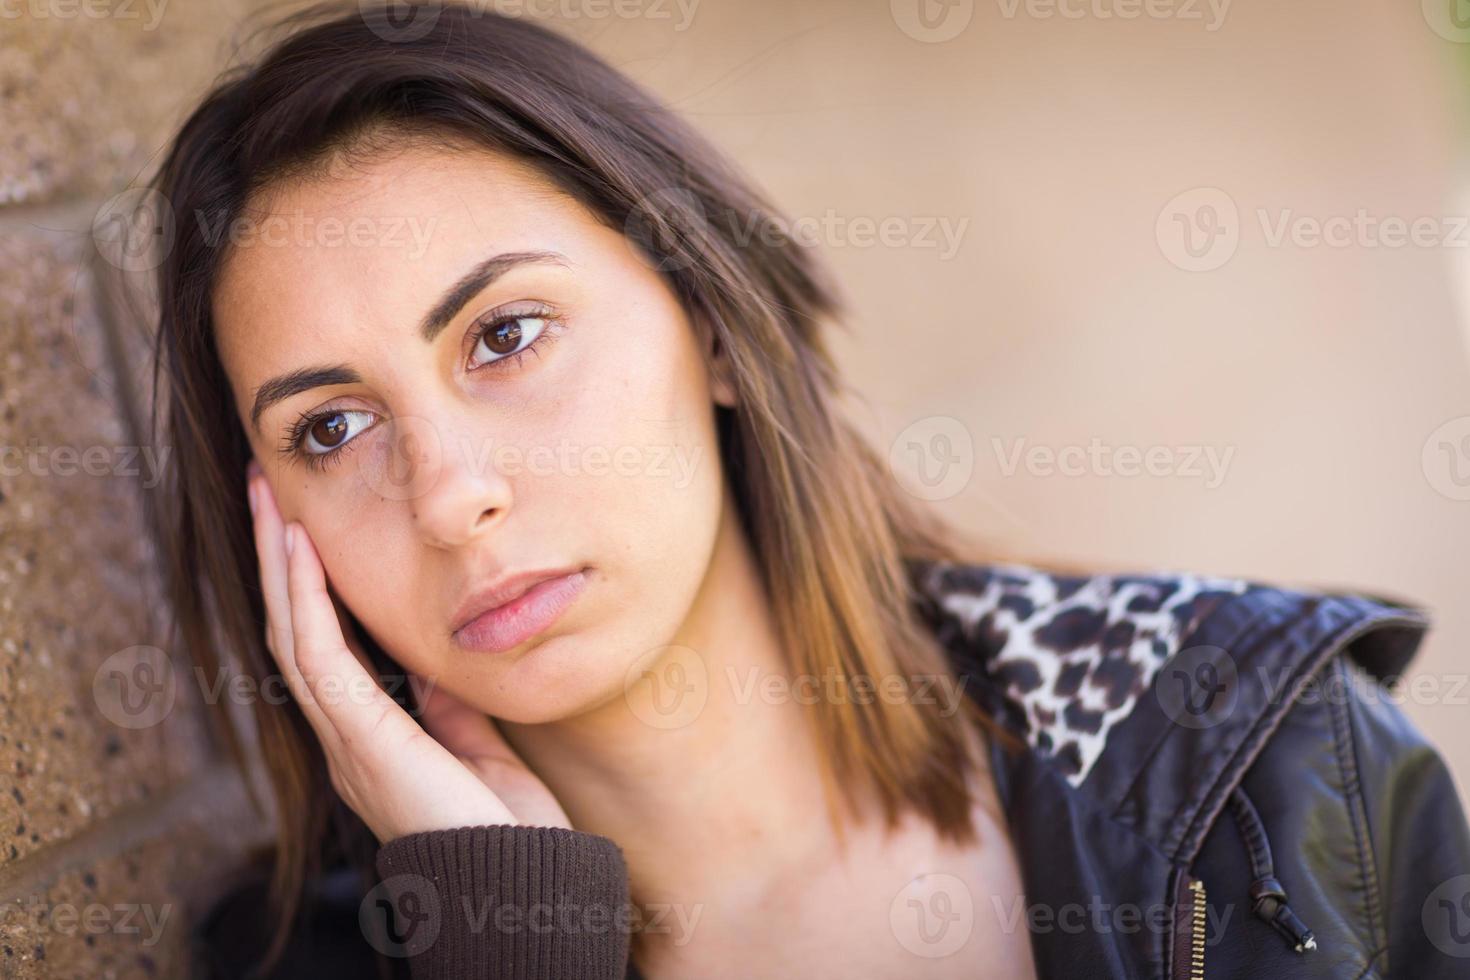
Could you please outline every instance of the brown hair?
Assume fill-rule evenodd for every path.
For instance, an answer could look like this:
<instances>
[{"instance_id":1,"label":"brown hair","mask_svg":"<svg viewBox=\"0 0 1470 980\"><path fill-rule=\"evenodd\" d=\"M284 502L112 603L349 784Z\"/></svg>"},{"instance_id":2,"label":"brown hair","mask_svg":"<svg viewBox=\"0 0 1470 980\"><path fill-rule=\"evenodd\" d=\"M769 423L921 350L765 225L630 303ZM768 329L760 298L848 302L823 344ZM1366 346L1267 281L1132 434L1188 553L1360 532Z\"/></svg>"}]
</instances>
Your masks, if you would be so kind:
<instances>
[{"instance_id":1,"label":"brown hair","mask_svg":"<svg viewBox=\"0 0 1470 980\"><path fill-rule=\"evenodd\" d=\"M225 255L204 232L228 225L261 187L311 171L335 152L371 150L380 134L465 140L527 162L607 224L633 237L683 304L704 341L727 356L739 405L719 411L721 459L758 558L794 673L914 677L954 673L912 604L918 596L906 560L956 560L959 538L899 489L883 461L838 410L843 390L820 331L842 312L811 251L785 236L740 237L752 219L778 229L775 210L697 133L635 84L579 45L533 23L460 6L410 7L406 17L356 5L316 8L282 22L289 33L258 61L223 77L181 127L153 184L173 210L173 246L161 267L153 420L163 417L175 454L162 529L177 639L207 672L219 670L222 650L260 680L273 673L243 481L250 452L212 336L211 295ZM824 752L826 792L850 806L871 791L891 825L903 810L915 809L956 842L974 839L967 777L975 764L969 721L996 730L966 696L963 714L948 719L924 699L816 704L812 717ZM254 712L274 797L278 839L272 889L275 931L267 962L279 956L298 910L302 885L317 863L334 804L320 748L299 707L255 701ZM223 735L236 761L245 767L244 735L219 711ZM392 663L358 630L380 667ZM167 378L166 406L159 395L159 371Z\"/></svg>"}]
</instances>

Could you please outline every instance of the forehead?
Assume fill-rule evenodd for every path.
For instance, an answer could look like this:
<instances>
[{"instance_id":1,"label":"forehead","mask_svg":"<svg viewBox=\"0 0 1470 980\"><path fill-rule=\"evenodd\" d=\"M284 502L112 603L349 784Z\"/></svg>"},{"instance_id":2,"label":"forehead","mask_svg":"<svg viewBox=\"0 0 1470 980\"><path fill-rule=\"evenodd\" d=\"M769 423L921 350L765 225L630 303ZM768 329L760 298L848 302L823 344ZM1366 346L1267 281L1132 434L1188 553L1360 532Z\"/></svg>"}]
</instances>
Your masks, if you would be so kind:
<instances>
[{"instance_id":1,"label":"forehead","mask_svg":"<svg viewBox=\"0 0 1470 980\"><path fill-rule=\"evenodd\" d=\"M245 385L299 365L303 352L330 346L340 352L342 342L368 342L385 329L415 337L417 324L440 294L476 264L499 252L558 250L576 265L596 244L602 228L590 213L528 166L483 149L409 146L349 162L334 162L318 174L269 186L252 198L238 220L227 227L208 229L228 249L213 296L213 318L220 354L239 398Z\"/></svg>"}]
</instances>

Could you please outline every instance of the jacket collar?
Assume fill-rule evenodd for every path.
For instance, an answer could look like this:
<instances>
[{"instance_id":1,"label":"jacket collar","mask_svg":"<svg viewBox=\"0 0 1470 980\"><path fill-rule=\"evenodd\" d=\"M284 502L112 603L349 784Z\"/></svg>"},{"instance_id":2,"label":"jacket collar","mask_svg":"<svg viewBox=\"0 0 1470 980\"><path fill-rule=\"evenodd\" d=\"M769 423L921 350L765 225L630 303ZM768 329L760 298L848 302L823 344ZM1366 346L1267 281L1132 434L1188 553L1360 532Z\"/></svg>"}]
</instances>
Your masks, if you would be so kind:
<instances>
[{"instance_id":1,"label":"jacket collar","mask_svg":"<svg viewBox=\"0 0 1470 980\"><path fill-rule=\"evenodd\" d=\"M1086 805L1137 831L1177 862L1190 860L1215 816L1289 709L1332 655L1343 651L1378 680L1396 680L1414 656L1431 621L1423 608L1397 599L1342 591L1303 591L1242 579L1173 571L1138 574L1061 574L1026 565L912 561L910 567L921 609L981 706L1024 739L1030 754Z\"/></svg>"}]
</instances>

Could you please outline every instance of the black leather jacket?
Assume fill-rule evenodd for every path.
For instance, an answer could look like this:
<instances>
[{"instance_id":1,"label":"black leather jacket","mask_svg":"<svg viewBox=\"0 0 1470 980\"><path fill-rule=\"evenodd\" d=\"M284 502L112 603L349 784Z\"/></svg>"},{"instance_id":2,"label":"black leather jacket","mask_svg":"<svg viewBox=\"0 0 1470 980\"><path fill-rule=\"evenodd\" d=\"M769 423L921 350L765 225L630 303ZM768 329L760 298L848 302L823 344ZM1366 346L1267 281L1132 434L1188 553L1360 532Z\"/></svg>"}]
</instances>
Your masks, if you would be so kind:
<instances>
[{"instance_id":1,"label":"black leather jacket","mask_svg":"<svg viewBox=\"0 0 1470 980\"><path fill-rule=\"evenodd\" d=\"M1384 598L1316 593L1186 575L1061 577L1021 568L937 566L923 571L930 620L962 666L984 679L980 696L1027 738L1030 752L992 755L1023 870L1037 970L1042 977L1197 978L1470 978L1470 832L1444 761L1397 708L1404 693L1390 684L1403 673L1429 625L1423 611ZM1454 683L1434 681L1439 696L1452 697Z\"/></svg>"},{"instance_id":2,"label":"black leather jacket","mask_svg":"<svg viewBox=\"0 0 1470 980\"><path fill-rule=\"evenodd\" d=\"M1470 832L1444 762L1399 710L1394 686L1429 627L1423 611L1382 597L1310 592L1182 573L1064 576L1020 566L913 564L917 607L949 651L964 688L1025 743L1019 750L991 749L997 787L1011 827L1026 894L1022 904L972 891L971 915L1002 915L1013 927L1029 929L1038 975L1043 978L1405 978L1470 977ZM357 926L366 881L340 874L317 881L313 915L276 977L372 976L379 966L406 977L406 963L374 964ZM239 976L243 951L260 949L258 886L221 903L200 931L200 976ZM620 949L599 951L599 963L622 963L628 937ZM1451 682L1434 679L1440 696L1459 697Z\"/></svg>"}]
</instances>

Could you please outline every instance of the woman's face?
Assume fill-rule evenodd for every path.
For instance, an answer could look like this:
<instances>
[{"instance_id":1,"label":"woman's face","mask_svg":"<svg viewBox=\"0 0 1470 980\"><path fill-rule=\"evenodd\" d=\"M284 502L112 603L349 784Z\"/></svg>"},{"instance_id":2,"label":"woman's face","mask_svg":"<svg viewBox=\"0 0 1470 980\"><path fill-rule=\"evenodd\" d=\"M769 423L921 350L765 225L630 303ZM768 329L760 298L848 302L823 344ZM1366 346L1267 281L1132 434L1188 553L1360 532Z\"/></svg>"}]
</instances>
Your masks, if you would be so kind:
<instances>
[{"instance_id":1,"label":"woman's face","mask_svg":"<svg viewBox=\"0 0 1470 980\"><path fill-rule=\"evenodd\" d=\"M218 344L242 424L286 519L300 521L317 547L336 596L395 660L491 714L525 724L568 717L621 694L626 673L650 651L672 642L702 589L724 507L713 406L732 403L728 387L710 374L696 332L669 288L628 241L529 169L485 150L402 147L323 177L285 183L254 200L242 224L217 231L234 244L213 299ZM516 633L456 629L477 592L520 572L586 569L580 593L544 632L499 651L486 650Z\"/></svg>"}]
</instances>

